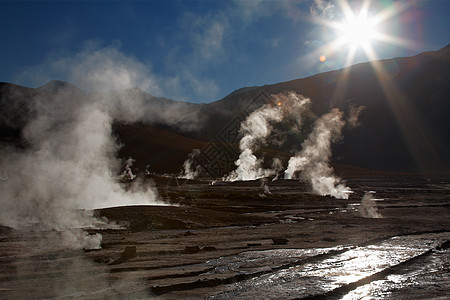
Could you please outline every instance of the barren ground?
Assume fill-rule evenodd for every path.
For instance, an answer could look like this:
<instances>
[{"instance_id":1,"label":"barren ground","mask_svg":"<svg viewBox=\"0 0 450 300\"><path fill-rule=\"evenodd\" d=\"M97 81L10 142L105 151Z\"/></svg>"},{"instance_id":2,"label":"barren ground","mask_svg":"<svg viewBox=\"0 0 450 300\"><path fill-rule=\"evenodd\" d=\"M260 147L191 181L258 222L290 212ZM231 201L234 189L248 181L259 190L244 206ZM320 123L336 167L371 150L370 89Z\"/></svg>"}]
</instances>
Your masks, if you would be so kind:
<instances>
[{"instance_id":1,"label":"barren ground","mask_svg":"<svg viewBox=\"0 0 450 300\"><path fill-rule=\"evenodd\" d=\"M241 299L258 298L296 298L345 297L356 298L369 295L373 298L417 297L422 298L445 297L450 295L449 254L448 245L450 238L450 179L444 176L430 178L411 176L376 178L348 178L347 183L354 192L347 201L310 194L306 186L296 181L276 181L267 183L271 193L264 193L261 182L217 183L213 185L206 181L191 181L169 178L154 178L160 195L178 206L139 206L108 208L96 211L96 215L117 223L124 229L105 230L87 229L89 233L101 233L103 238L100 250L85 251L63 250L45 246L54 233L26 231L0 227L0 299L85 298L93 299L116 298L143 298L158 297L162 299L197 298ZM375 206L382 218L370 218L361 216L361 198L369 190L373 193Z\"/></svg>"}]
</instances>

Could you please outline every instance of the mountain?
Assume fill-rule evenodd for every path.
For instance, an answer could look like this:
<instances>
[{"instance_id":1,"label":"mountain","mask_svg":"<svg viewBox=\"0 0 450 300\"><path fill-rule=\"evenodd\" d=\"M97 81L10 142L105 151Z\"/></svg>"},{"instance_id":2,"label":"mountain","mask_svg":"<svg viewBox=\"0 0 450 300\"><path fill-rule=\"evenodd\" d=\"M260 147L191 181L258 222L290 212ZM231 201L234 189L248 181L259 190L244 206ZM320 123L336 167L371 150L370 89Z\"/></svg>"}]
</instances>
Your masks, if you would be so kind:
<instances>
[{"instance_id":1,"label":"mountain","mask_svg":"<svg viewBox=\"0 0 450 300\"><path fill-rule=\"evenodd\" d=\"M38 90L40 90L55 94L65 94L74 96L78 97L82 97L86 95L86 93L82 90L74 85L63 81L55 80L53 80L38 88Z\"/></svg>"},{"instance_id":2,"label":"mountain","mask_svg":"<svg viewBox=\"0 0 450 300\"><path fill-rule=\"evenodd\" d=\"M228 115L235 115L253 100L261 92L269 95L291 90L310 98L312 102L312 109L319 116L335 107L347 112L351 106L365 106L359 120L361 127L344 130L344 140L333 148L333 159L340 163L375 169L402 171L444 171L450 169L450 77L450 45L438 51L423 53L413 57L390 59L358 64L339 70L319 74L306 78L264 86L228 96L220 101L209 104L207 110L215 114L213 120L226 113L216 113L220 111L228 111Z\"/></svg>"},{"instance_id":3,"label":"mountain","mask_svg":"<svg viewBox=\"0 0 450 300\"><path fill-rule=\"evenodd\" d=\"M333 163L371 169L393 171L450 172L450 75L450 45L438 51L427 52L411 57L389 59L357 64L349 67L304 78L265 86L242 88L218 101L206 104L187 103L152 96L138 89L132 89L109 94L88 94L68 83L53 81L37 89L32 89L0 82L0 142L26 147L26 141L23 137L23 130L31 119L39 113L35 104L57 95L64 100L54 101L59 104L76 99L82 103L92 101L97 97L108 100L102 104L114 105L111 114L114 119L113 133L122 146L119 152L120 157L135 159L134 168L162 173L177 173L190 152L196 148L202 150L197 162L208 167L212 175L223 174L233 168L238 155L239 130L240 122L255 109L271 101L271 95L287 91L293 91L311 99L314 115L320 116L334 108L338 108L349 116L353 108L362 107L358 127L346 126L343 132L344 139L333 146ZM270 145L256 153L268 161L273 157L280 157L284 163L295 150L299 150L307 132L300 134L288 134L286 141L282 147ZM290 125L287 120L276 129L280 132L290 132ZM120 101L116 99L133 99L129 101Z\"/></svg>"},{"instance_id":4,"label":"mountain","mask_svg":"<svg viewBox=\"0 0 450 300\"><path fill-rule=\"evenodd\" d=\"M335 148L336 157L342 157L342 163L380 169L405 170L448 170L450 159L450 124L448 116L450 112L450 45L439 51L424 53L408 58L398 58L355 65L345 69L321 74L307 78L278 84L266 87L266 93L274 93L284 90L293 90L313 99L318 111L332 107L337 107L343 110L348 103L365 106L360 119L361 127L353 131L344 133L345 141Z\"/></svg>"}]
</instances>

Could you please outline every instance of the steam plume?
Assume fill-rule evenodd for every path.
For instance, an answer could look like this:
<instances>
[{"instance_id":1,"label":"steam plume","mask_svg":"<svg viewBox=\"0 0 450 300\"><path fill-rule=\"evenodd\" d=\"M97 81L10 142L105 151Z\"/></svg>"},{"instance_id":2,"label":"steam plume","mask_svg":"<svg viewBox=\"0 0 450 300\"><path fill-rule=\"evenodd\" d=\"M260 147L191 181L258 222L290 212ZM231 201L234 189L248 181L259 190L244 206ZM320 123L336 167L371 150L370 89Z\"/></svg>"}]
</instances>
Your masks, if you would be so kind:
<instances>
[{"instance_id":1,"label":"steam plume","mask_svg":"<svg viewBox=\"0 0 450 300\"><path fill-rule=\"evenodd\" d=\"M71 93L71 87L61 86L56 94L44 90L36 91L28 103L33 114L27 119L22 134L27 149L19 149L9 145L0 145L0 205L0 223L16 228L29 228L45 230L53 229L65 232L60 237L74 248L99 248L101 240L101 235L90 236L78 228L95 227L101 223L88 212L81 210L114 206L145 204L159 204L157 193L150 184L135 185L127 189L120 184L115 174L119 174L121 162L115 157L120 146L111 135L112 125L115 120L128 122L137 121L148 121L152 115L134 113L143 100L132 93L92 94ZM121 80L123 74L128 74L127 68L133 68L122 61L117 65L109 58L96 73L92 75L93 66L86 70L87 74L82 73L83 67L93 60L88 57L78 65L65 71L71 72L71 78L80 76L86 78L94 77L101 81L103 89L107 89L106 84L109 80L113 84ZM135 79L129 77L125 83L130 86ZM101 56L97 51L94 59L99 60ZM132 160L128 160L128 167L131 167ZM145 111L151 111L148 104ZM120 74L117 79L114 74Z\"/></svg>"},{"instance_id":2,"label":"steam plume","mask_svg":"<svg viewBox=\"0 0 450 300\"><path fill-rule=\"evenodd\" d=\"M0 168L7 174L7 180L1 181L0 186L2 191L0 221L4 224L14 227L26 227L31 226L45 230L55 229L60 230L92 226L94 222L92 215L80 215L77 210L113 206L156 203L156 193L148 186L136 192L125 191L113 175L118 173L120 163L114 158L118 147L111 135L112 119L99 103L83 103L77 109L73 102L71 108L55 105L61 100L58 95L55 99L48 99L37 105L38 117L30 122L24 131L24 137L30 145L29 149L20 151L9 148L1 148Z\"/></svg>"},{"instance_id":3,"label":"steam plume","mask_svg":"<svg viewBox=\"0 0 450 300\"><path fill-rule=\"evenodd\" d=\"M307 139L302 144L302 150L295 156L290 158L288 166L285 172L285 179L293 179L299 171L300 173L300 178L307 181L311 184L313 191L320 195L330 195L336 198L347 199L350 189L343 184L339 179L333 175L333 170L328 163L331 157L331 143L338 140L341 136L341 132L345 123L342 119L342 114L337 108L319 118L316 122L312 132Z\"/></svg>"},{"instance_id":4,"label":"steam plume","mask_svg":"<svg viewBox=\"0 0 450 300\"><path fill-rule=\"evenodd\" d=\"M238 168L232 172L224 179L230 181L244 180L243 181L253 180L277 174L281 163L279 160L274 161L273 169L264 169L262 166L263 160L256 157L254 152L267 143L267 139L272 132L273 128L272 124L281 122L284 118L294 115L300 125L303 113L308 109L310 99L304 97L293 92L276 94L272 96L275 105L267 104L251 113L241 124L240 130L243 135L239 145L241 151L238 159L235 163Z\"/></svg>"},{"instance_id":5,"label":"steam plume","mask_svg":"<svg viewBox=\"0 0 450 300\"><path fill-rule=\"evenodd\" d=\"M266 170L262 168L262 160L257 158L253 153L263 144L272 130L271 122L279 122L282 118L282 112L280 108L267 105L265 105L251 113L241 125L241 132L244 135L240 141L239 145L241 152L238 159L235 163L238 167L225 179L230 181L245 180L243 181L252 180L272 175L272 170Z\"/></svg>"},{"instance_id":6,"label":"steam plume","mask_svg":"<svg viewBox=\"0 0 450 300\"><path fill-rule=\"evenodd\" d=\"M267 178L262 178L261 181L260 187L262 191L262 192L258 195L263 198L267 197L267 195L271 195L272 194L268 185L267 184Z\"/></svg>"},{"instance_id":7,"label":"steam plume","mask_svg":"<svg viewBox=\"0 0 450 300\"><path fill-rule=\"evenodd\" d=\"M125 180L132 180L136 178L137 176L134 174L133 173L131 168L133 165L135 161L134 159L130 157L130 158L125 161L125 166L124 170L120 176L119 177L120 179Z\"/></svg>"},{"instance_id":8,"label":"steam plume","mask_svg":"<svg viewBox=\"0 0 450 300\"><path fill-rule=\"evenodd\" d=\"M349 111L347 121L348 125L350 128L354 128L359 126L361 125L359 119L361 112L367 107L363 105L359 106L354 105L356 104L350 104L349 109Z\"/></svg>"},{"instance_id":9,"label":"steam plume","mask_svg":"<svg viewBox=\"0 0 450 300\"><path fill-rule=\"evenodd\" d=\"M310 99L291 92L273 95L276 106L267 104L251 113L241 125L242 138L239 145L241 152L239 158L235 163L237 167L225 180L233 181L240 180L253 180L273 175L278 173L281 163L279 159L274 160L273 170L262 168L262 159L257 158L253 153L262 145L266 144L269 136L273 130L272 123L280 122L284 119L294 119L297 127L298 132L302 126L304 116L310 114ZM331 157L331 143L339 140L345 123L342 119L343 113L337 109L333 109L329 112L316 120L313 130L309 136L302 144L302 150L295 156L290 158L285 174L285 179L292 179L299 174L300 178L310 183L314 192L320 195L330 195L337 198L347 199L351 190L342 183L340 179L333 175L333 169L328 165ZM363 107L353 109L351 114L352 122L357 123L357 118Z\"/></svg>"},{"instance_id":10,"label":"steam plume","mask_svg":"<svg viewBox=\"0 0 450 300\"><path fill-rule=\"evenodd\" d=\"M280 159L278 158L274 158L272 162L272 169L275 175L275 176L272 181L278 180L280 172L284 169L283 165Z\"/></svg>"},{"instance_id":11,"label":"steam plume","mask_svg":"<svg viewBox=\"0 0 450 300\"><path fill-rule=\"evenodd\" d=\"M188 156L188 157L183 164L183 169L181 173L179 174L179 178L188 179L194 179L199 175L201 167L200 165L197 165L194 170L195 159L196 156L200 154L200 150L198 149L194 149Z\"/></svg>"},{"instance_id":12,"label":"steam plume","mask_svg":"<svg viewBox=\"0 0 450 300\"><path fill-rule=\"evenodd\" d=\"M382 218L382 216L378 211L374 198L372 193L365 193L361 201L360 207L359 211L362 217L369 218Z\"/></svg>"}]
</instances>

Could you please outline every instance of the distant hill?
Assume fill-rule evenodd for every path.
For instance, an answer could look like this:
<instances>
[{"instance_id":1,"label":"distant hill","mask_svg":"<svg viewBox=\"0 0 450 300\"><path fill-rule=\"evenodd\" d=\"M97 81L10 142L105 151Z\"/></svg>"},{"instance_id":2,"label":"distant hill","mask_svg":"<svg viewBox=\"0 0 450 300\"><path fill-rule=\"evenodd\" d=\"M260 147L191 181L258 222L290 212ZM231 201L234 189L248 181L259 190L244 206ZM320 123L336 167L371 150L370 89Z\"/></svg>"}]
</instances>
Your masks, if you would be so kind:
<instances>
[{"instance_id":1,"label":"distant hill","mask_svg":"<svg viewBox=\"0 0 450 300\"><path fill-rule=\"evenodd\" d=\"M365 107L360 116L360 127L344 131L344 141L334 147L334 160L340 163L374 169L404 171L445 171L450 169L450 98L450 45L436 52L426 52L413 57L391 59L359 64L335 71L318 74L310 77L249 89L239 93L233 93L221 100L204 106L213 120L238 115L261 91L268 95L291 90L310 98L314 112L320 115L335 107L347 112L350 105Z\"/></svg>"},{"instance_id":2,"label":"distant hill","mask_svg":"<svg viewBox=\"0 0 450 300\"><path fill-rule=\"evenodd\" d=\"M243 88L232 93L221 100L206 104L185 103L151 96L137 88L101 96L106 98L123 97L136 97L145 108L120 107L113 115L116 121L112 131L122 145L119 155L125 159L131 157L135 159L135 168L162 173L177 173L189 153L195 148L201 149L216 164L217 172L227 172L222 168L233 168L233 163L237 158L237 147L239 139L239 124L252 111L270 100L270 95L286 91L293 91L312 99L312 110L318 116L336 107L348 114L351 107L365 106L359 118L360 126L355 128L346 128L343 133L344 139L333 147L333 161L341 165L389 171L450 171L450 45L438 51L422 53L414 57L398 58L358 64L339 70L319 74L309 77L266 86ZM53 81L39 88L32 89L6 83L0 83L0 142L27 147L21 132L29 120L36 114L33 102L62 94L66 97L88 100L93 96L70 84L59 81ZM285 162L293 149L299 149L304 136L291 136L282 148L271 146L261 150L258 154L267 158L279 155ZM142 115L139 122L131 122L127 115ZM279 130L289 130L288 124L281 124Z\"/></svg>"},{"instance_id":3,"label":"distant hill","mask_svg":"<svg viewBox=\"0 0 450 300\"><path fill-rule=\"evenodd\" d=\"M39 90L44 91L51 93L58 94L64 94L71 95L79 97L83 97L87 94L82 90L74 85L63 81L55 80L53 80L38 88Z\"/></svg>"},{"instance_id":4,"label":"distant hill","mask_svg":"<svg viewBox=\"0 0 450 300\"><path fill-rule=\"evenodd\" d=\"M448 170L450 165L450 77L450 45L436 52L426 52L413 57L384 60L356 65L337 71L328 72L303 79L295 80L265 87L267 93L276 93L283 90L294 90L312 99L318 112L334 106L344 110L349 103L366 106L361 115L361 127L344 133L344 142L336 146L334 153L341 163L379 169L404 170Z\"/></svg>"}]
</instances>

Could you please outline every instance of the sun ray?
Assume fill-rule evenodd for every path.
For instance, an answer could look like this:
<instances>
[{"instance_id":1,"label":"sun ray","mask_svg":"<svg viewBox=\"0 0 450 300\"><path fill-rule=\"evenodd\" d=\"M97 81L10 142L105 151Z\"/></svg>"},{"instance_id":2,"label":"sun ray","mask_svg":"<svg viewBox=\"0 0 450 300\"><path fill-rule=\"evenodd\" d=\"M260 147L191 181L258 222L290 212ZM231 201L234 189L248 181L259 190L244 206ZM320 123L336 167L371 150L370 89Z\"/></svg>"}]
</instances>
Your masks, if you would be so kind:
<instances>
[{"instance_id":1,"label":"sun ray","mask_svg":"<svg viewBox=\"0 0 450 300\"><path fill-rule=\"evenodd\" d=\"M342 22L317 19L315 23L327 26L335 31L337 36L333 41L327 44L335 47L339 47L348 44L348 53L346 61L346 66L352 63L348 58L354 56L355 49L361 48L365 53L368 58L373 49L372 44L376 42L380 42L397 46L414 49L417 45L414 41L396 36L393 36L381 31L382 24L387 20L410 8L411 4L407 3L394 3L390 5L383 10L373 15L370 14L371 0L363 0L358 11L356 11L352 8L347 0L340 0L338 4L343 16Z\"/></svg>"},{"instance_id":2,"label":"sun ray","mask_svg":"<svg viewBox=\"0 0 450 300\"><path fill-rule=\"evenodd\" d=\"M430 140L429 133L431 132L413 106L410 105L406 97L396 85L385 76L388 72L381 61L379 61L374 49L367 49L368 55L372 60L370 63L375 72L376 77L387 99L391 109L395 116L410 151L417 165L421 170L425 170L427 165L437 166L442 163L439 155Z\"/></svg>"},{"instance_id":3,"label":"sun ray","mask_svg":"<svg viewBox=\"0 0 450 300\"><path fill-rule=\"evenodd\" d=\"M376 77L396 118L405 139L416 162L419 167L432 163L439 163L439 159L426 132L428 132L416 111L410 106L406 97L397 86L390 81L389 73L377 54L376 48L381 47L382 43L412 49L418 46L416 41L386 33L383 26L387 20L393 18L410 7L410 3L401 2L393 3L377 14L371 15L370 6L371 0L364 0L359 7L359 11L354 11L347 0L340 0L338 3L344 18L340 22L321 19L314 19L310 22L332 29L336 32L336 37L321 47L309 53L307 58L318 58L329 49L336 51L342 49L347 45L344 66L350 66L354 63L358 50L361 49L369 61L374 71ZM343 97L348 86L352 68L344 68L336 82L336 86L331 101L336 101Z\"/></svg>"},{"instance_id":4,"label":"sun ray","mask_svg":"<svg viewBox=\"0 0 450 300\"><path fill-rule=\"evenodd\" d=\"M342 70L342 73L339 79L338 79L336 88L333 93L332 102L336 101L336 100L341 98L345 92L346 89L348 85L349 77L351 68L346 68ZM346 65L351 63L353 61L356 51L356 47L352 47L348 52L347 54L346 61Z\"/></svg>"},{"instance_id":5,"label":"sun ray","mask_svg":"<svg viewBox=\"0 0 450 300\"><path fill-rule=\"evenodd\" d=\"M372 17L373 21L377 24L384 22L389 19L396 16L402 12L406 10L411 7L411 5L407 3L405 3L397 2L388 7L374 16Z\"/></svg>"},{"instance_id":6,"label":"sun ray","mask_svg":"<svg viewBox=\"0 0 450 300\"><path fill-rule=\"evenodd\" d=\"M309 21L316 24L333 30L336 34L335 38L329 41L320 47L313 50L305 56L306 61L314 60L319 62L324 63L324 59L320 59L326 52L335 53L347 48L343 66L349 66L354 63L359 49L363 52L369 61L377 59L376 51L375 49L384 46L382 44L398 46L410 49L417 49L417 43L415 41L397 36L391 35L385 32L384 22L391 18L408 9L412 5L409 3L392 3L380 11L375 13L371 8L372 0L364 0L360 2L357 10L353 9L348 0L339 0L337 5L342 17L341 21L321 18L313 18ZM340 90L345 90L346 80L341 80L337 89ZM336 91L336 96L342 92Z\"/></svg>"},{"instance_id":7,"label":"sun ray","mask_svg":"<svg viewBox=\"0 0 450 300\"><path fill-rule=\"evenodd\" d=\"M383 33L377 33L377 34L374 38L375 40L394 45L399 46L410 49L416 49L418 45L417 46L417 42L413 40L400 37L387 34Z\"/></svg>"},{"instance_id":8,"label":"sun ray","mask_svg":"<svg viewBox=\"0 0 450 300\"><path fill-rule=\"evenodd\" d=\"M357 23L357 18L370 22L374 27L393 17L400 12L408 8L408 4L397 4L384 10L373 17L369 17L367 13L369 5L369 1L364 2L360 11L359 15L355 15L347 1L340 1L346 20L340 23L334 22L326 23L331 27L337 30L344 30L344 34L339 36L329 44L349 44L345 64L348 66L352 64L358 47L362 49L370 62L376 77L396 118L406 142L419 168L426 165L439 163L439 158L426 132L428 131L418 114L408 102L407 98L395 84L389 80L388 72L378 56L371 42L378 41L402 47L415 49L416 42L408 39L392 35L374 30L373 32L365 32L369 35L361 37L357 35L364 34L364 30L371 30L370 26L360 31L355 31L351 28L346 28L347 24L358 25L364 27L364 23ZM349 82L349 78L350 68L345 68L342 73L333 96L334 99L340 98L343 94ZM345 34L355 34L355 40L348 39Z\"/></svg>"}]
</instances>

